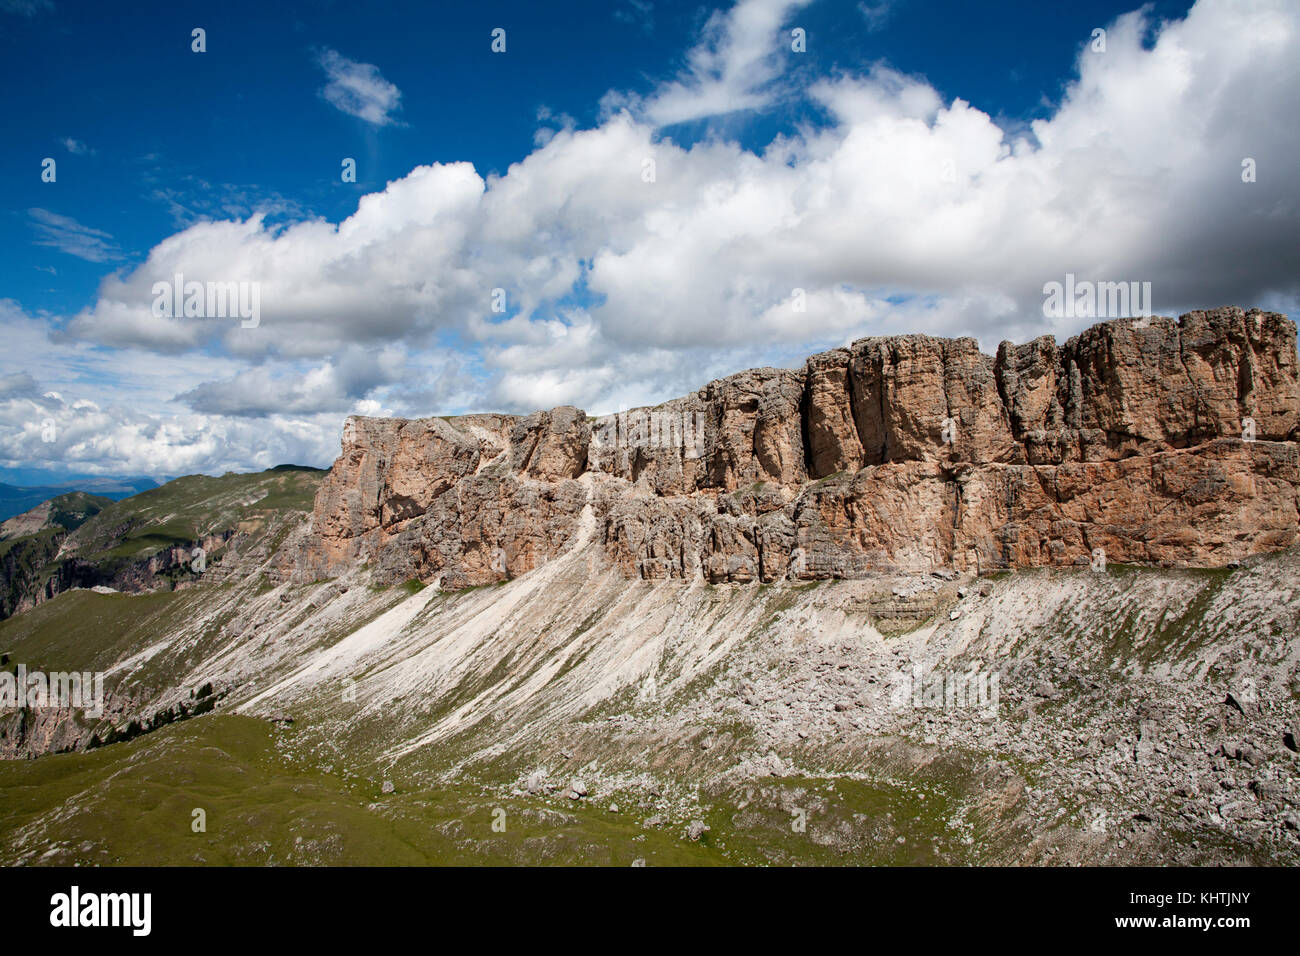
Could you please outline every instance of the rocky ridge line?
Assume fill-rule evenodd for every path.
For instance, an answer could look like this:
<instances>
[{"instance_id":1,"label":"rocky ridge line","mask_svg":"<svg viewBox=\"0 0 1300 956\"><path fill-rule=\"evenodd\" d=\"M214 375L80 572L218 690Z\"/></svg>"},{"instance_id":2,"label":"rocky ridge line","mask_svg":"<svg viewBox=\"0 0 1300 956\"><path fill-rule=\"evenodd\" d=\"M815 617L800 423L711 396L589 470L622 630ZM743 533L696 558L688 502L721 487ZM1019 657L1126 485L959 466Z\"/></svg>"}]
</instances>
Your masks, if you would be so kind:
<instances>
[{"instance_id":1,"label":"rocky ridge line","mask_svg":"<svg viewBox=\"0 0 1300 956\"><path fill-rule=\"evenodd\" d=\"M490 583L523 574L564 552L584 504L592 504L603 549L628 577L704 579L712 583L860 577L877 573L975 572L1088 563L1101 548L1107 561L1177 567L1215 567L1294 544L1300 524L1300 388L1294 323L1281 314L1223 307L1180 316L1105 321L1058 345L1050 335L982 355L975 340L912 335L865 339L809 358L801 369L754 369L712 382L691 395L624 417L591 418L565 406L527 416L481 415L410 420L350 418L341 453L317 494L312 519L281 555L281 573L300 579L326 578L368 561L380 583L416 579L452 588Z\"/></svg>"}]
</instances>

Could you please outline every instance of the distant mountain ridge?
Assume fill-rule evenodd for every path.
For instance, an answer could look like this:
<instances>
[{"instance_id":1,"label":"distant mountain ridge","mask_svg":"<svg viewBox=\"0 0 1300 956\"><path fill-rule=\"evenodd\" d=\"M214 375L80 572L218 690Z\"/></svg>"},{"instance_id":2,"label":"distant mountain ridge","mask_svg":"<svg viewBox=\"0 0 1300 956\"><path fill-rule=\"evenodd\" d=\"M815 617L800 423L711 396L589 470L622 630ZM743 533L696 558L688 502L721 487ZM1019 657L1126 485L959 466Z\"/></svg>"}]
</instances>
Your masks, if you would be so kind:
<instances>
[{"instance_id":1,"label":"distant mountain ridge","mask_svg":"<svg viewBox=\"0 0 1300 956\"><path fill-rule=\"evenodd\" d=\"M57 496L42 502L31 509L0 523L0 541L34 534L56 527L68 531L74 530L114 501L110 498L77 491Z\"/></svg>"},{"instance_id":2,"label":"distant mountain ridge","mask_svg":"<svg viewBox=\"0 0 1300 956\"><path fill-rule=\"evenodd\" d=\"M186 476L117 500L76 491L56 496L0 524L0 619L34 606L68 589L101 586L130 591L165 590L193 582L189 563L194 547L203 548L214 567L206 571L210 578L219 577L224 545L234 537L236 548L264 545L268 524L276 524L284 514L309 513L322 471L305 466L281 465L260 473Z\"/></svg>"},{"instance_id":3,"label":"distant mountain ridge","mask_svg":"<svg viewBox=\"0 0 1300 956\"><path fill-rule=\"evenodd\" d=\"M116 501L159 486L160 482L148 476L125 476L121 477L84 477L47 485L22 486L0 482L0 521L6 520L29 510L44 502L64 494L79 492L104 497Z\"/></svg>"}]
</instances>

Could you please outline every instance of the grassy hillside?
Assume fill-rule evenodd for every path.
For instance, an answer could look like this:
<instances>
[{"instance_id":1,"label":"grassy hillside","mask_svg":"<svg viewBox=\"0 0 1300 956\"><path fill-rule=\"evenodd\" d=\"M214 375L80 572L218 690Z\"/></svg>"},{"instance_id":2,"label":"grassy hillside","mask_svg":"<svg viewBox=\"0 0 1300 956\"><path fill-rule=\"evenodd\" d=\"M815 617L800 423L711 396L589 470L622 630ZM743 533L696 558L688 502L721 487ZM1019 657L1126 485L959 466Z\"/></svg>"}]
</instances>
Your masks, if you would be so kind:
<instances>
[{"instance_id":1,"label":"grassy hillside","mask_svg":"<svg viewBox=\"0 0 1300 956\"><path fill-rule=\"evenodd\" d=\"M932 770L909 782L797 777L777 778L723 791L699 820L709 828L693 840L683 826L662 821L647 802L576 802L561 794L494 793L468 782L423 790L384 793L379 781L310 765L288 755L296 731L245 717L215 714L167 727L147 737L82 754L55 755L33 762L0 762L0 863L64 865L466 865L538 864L559 865L691 865L839 863L916 865L977 859L947 821L956 808L951 781ZM812 822L803 830L791 826L791 805L810 808ZM194 832L195 809L204 810L206 831Z\"/></svg>"},{"instance_id":2,"label":"grassy hillside","mask_svg":"<svg viewBox=\"0 0 1300 956\"><path fill-rule=\"evenodd\" d=\"M79 527L105 507L113 503L113 499L81 492L71 492L56 496L19 515L0 523L0 541L37 533L44 530L55 529L70 531Z\"/></svg>"},{"instance_id":3,"label":"grassy hillside","mask_svg":"<svg viewBox=\"0 0 1300 956\"><path fill-rule=\"evenodd\" d=\"M628 865L639 856L652 865L723 862L717 848L681 840L677 834L656 830L647 835L630 818L592 807L553 810L535 799L494 799L465 786L417 793L383 793L377 781L339 775L293 761L282 752L281 739L294 733L247 717L210 714L132 741L82 754L57 755L34 762L0 762L0 863L66 865L349 864L353 865L500 864L533 861ZM194 832L195 808L206 812L206 832ZM504 810L505 832L493 829L499 810Z\"/></svg>"},{"instance_id":4,"label":"grassy hillside","mask_svg":"<svg viewBox=\"0 0 1300 956\"><path fill-rule=\"evenodd\" d=\"M195 577L188 566L190 545L208 540L208 561L220 564L227 540L235 539L245 548L258 545L310 510L323 471L299 466L282 466L260 473L183 477L118 502L77 492L55 498L3 525L13 536L0 541L0 618L13 615L66 589L101 585L132 591L174 586L177 581Z\"/></svg>"},{"instance_id":5,"label":"grassy hillside","mask_svg":"<svg viewBox=\"0 0 1300 956\"><path fill-rule=\"evenodd\" d=\"M294 466L282 466L260 473L243 474L229 473L220 477L186 476L108 506L80 527L69 543L83 560L98 561L139 557L170 546L192 542L209 535L247 525L256 526L273 512L310 511L323 470Z\"/></svg>"},{"instance_id":6,"label":"grassy hillside","mask_svg":"<svg viewBox=\"0 0 1300 956\"><path fill-rule=\"evenodd\" d=\"M142 477L110 478L84 477L71 482L54 485L32 486L22 486L0 483L0 522L16 516L53 498L70 493L81 493L116 501L157 485L154 479Z\"/></svg>"},{"instance_id":7,"label":"grassy hillside","mask_svg":"<svg viewBox=\"0 0 1300 956\"><path fill-rule=\"evenodd\" d=\"M78 590L62 594L24 613L0 622L0 652L13 662L22 661L31 669L50 671L69 670L102 670L148 645L150 636L180 627L197 609L202 597L193 591L163 592L141 595L99 594L89 590Z\"/></svg>"}]
</instances>

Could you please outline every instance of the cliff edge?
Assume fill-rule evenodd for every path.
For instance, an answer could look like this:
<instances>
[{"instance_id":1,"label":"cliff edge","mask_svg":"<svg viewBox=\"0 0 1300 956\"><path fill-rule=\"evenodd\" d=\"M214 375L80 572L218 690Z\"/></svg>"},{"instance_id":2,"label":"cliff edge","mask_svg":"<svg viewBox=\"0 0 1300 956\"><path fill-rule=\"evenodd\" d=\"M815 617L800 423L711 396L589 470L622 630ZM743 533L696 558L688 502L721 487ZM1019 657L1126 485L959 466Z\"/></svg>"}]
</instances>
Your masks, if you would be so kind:
<instances>
[{"instance_id":1,"label":"cliff edge","mask_svg":"<svg viewBox=\"0 0 1300 956\"><path fill-rule=\"evenodd\" d=\"M1300 388L1294 323L1282 314L1222 307L1171 318L1120 319L1095 325L1060 346L1050 335L983 355L975 340L913 335L871 338L810 357L799 370L755 368L662 405L595 419L567 406L526 416L478 415L413 420L350 418L340 455L318 492L310 524L285 553L281 571L302 580L328 577L369 561L379 583L417 579L455 589L523 575L564 551L588 507L604 550L627 577L704 579L712 583L860 577L878 573L976 572L1108 562L1211 568L1295 544L1300 523Z\"/></svg>"}]
</instances>

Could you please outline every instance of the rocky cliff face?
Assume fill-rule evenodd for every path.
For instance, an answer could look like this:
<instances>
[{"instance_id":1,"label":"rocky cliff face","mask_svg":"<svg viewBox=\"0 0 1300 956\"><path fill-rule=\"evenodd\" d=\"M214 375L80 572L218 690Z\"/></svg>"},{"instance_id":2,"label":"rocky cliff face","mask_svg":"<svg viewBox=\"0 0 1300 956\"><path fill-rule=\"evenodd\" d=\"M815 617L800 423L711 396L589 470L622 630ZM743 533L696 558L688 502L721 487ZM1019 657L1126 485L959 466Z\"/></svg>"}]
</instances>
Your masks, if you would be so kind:
<instances>
[{"instance_id":1,"label":"rocky cliff face","mask_svg":"<svg viewBox=\"0 0 1300 956\"><path fill-rule=\"evenodd\" d=\"M1194 567L1218 566L1295 543L1300 525L1300 388L1294 323L1281 314L1225 308L1180 317L1102 322L1061 345L1049 336L982 355L973 339L948 340L919 335L867 339L812 357L798 370L758 369L734 375L660 407L593 419L568 406L523 417L480 415L410 421L353 418L345 430L342 453L318 492L311 524L282 556L281 570L300 579L332 576L359 561L370 562L379 581L440 580L445 588L491 583L530 571L561 553L587 514L606 553L628 577L698 579L716 583L859 577L880 572L974 571L1089 563L1100 548L1106 561Z\"/></svg>"}]
</instances>

